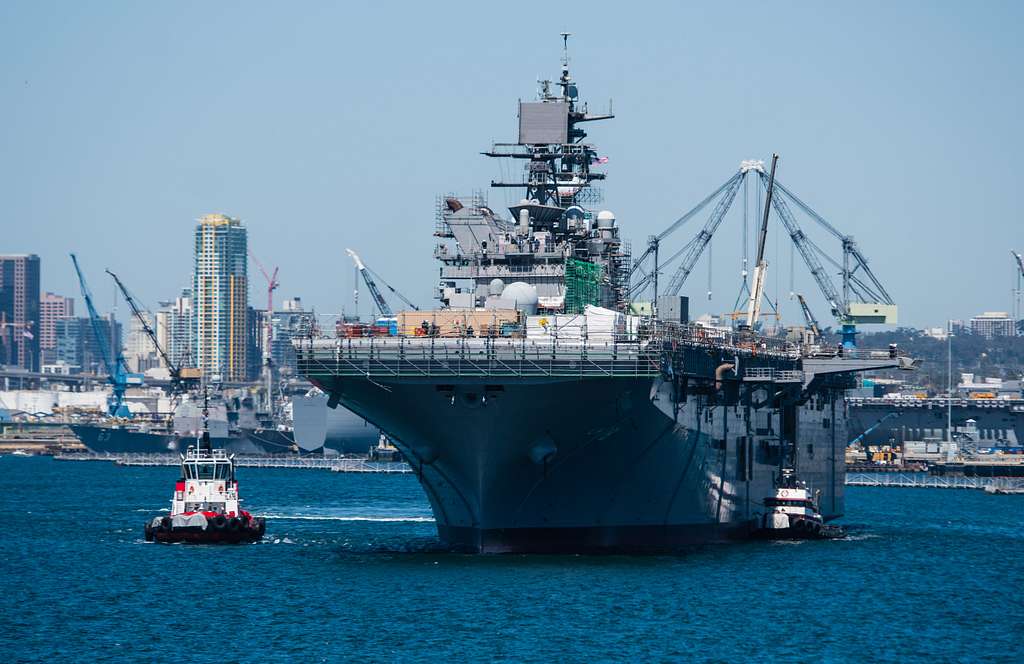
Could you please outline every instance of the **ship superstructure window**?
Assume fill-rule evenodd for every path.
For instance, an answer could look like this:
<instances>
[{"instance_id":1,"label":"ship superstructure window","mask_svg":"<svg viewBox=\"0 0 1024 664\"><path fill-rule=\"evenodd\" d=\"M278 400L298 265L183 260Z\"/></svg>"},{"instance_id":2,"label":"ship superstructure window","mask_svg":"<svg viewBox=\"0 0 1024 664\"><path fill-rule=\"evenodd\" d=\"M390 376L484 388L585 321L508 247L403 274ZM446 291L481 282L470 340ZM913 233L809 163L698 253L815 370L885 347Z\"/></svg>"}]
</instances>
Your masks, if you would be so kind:
<instances>
[{"instance_id":1,"label":"ship superstructure window","mask_svg":"<svg viewBox=\"0 0 1024 664\"><path fill-rule=\"evenodd\" d=\"M213 480L230 479L230 464L226 463L193 463L184 465L184 469L185 479Z\"/></svg>"}]
</instances>

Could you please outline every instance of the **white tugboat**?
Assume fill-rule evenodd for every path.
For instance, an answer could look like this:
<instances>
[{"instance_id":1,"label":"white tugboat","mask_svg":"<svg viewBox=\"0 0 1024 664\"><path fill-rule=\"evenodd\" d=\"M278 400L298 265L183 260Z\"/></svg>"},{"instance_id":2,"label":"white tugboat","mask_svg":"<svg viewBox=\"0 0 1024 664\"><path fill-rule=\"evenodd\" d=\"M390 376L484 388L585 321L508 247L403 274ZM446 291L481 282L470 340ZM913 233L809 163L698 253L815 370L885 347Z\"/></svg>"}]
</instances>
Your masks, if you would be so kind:
<instances>
[{"instance_id":1,"label":"white tugboat","mask_svg":"<svg viewBox=\"0 0 1024 664\"><path fill-rule=\"evenodd\" d=\"M207 423L208 411L204 403L204 429L196 446L189 446L181 458L181 474L176 483L169 516L155 517L144 528L146 540L167 543L218 543L231 544L255 542L261 539L265 531L265 520L241 509L235 472L234 455L229 455L222 449L213 450Z\"/></svg>"},{"instance_id":2,"label":"white tugboat","mask_svg":"<svg viewBox=\"0 0 1024 664\"><path fill-rule=\"evenodd\" d=\"M767 539L829 539L842 536L844 533L841 527L825 524L817 505L817 492L812 492L803 481L798 479L793 469L786 468L781 471L781 476L773 496L764 499L765 512L762 519L760 534Z\"/></svg>"}]
</instances>

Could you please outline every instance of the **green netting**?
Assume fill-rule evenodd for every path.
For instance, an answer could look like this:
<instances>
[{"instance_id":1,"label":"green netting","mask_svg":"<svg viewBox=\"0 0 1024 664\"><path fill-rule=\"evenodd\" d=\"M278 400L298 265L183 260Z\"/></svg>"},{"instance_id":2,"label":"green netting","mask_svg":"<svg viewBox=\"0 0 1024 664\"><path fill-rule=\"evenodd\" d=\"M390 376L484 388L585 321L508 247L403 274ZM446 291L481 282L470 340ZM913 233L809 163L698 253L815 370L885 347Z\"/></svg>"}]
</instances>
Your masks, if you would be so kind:
<instances>
[{"instance_id":1,"label":"green netting","mask_svg":"<svg viewBox=\"0 0 1024 664\"><path fill-rule=\"evenodd\" d=\"M603 275L603 267L597 264L572 258L567 258L565 266L565 313L582 313L586 305L598 305L600 301L600 286Z\"/></svg>"}]
</instances>

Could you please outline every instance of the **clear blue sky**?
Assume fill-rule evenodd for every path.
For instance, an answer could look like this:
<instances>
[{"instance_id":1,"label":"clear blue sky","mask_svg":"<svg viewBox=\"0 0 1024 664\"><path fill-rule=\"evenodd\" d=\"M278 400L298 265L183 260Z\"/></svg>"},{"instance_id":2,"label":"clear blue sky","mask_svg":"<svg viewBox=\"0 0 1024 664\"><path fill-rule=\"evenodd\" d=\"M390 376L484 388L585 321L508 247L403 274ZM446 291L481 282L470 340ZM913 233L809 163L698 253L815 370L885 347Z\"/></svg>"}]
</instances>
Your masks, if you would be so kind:
<instances>
[{"instance_id":1,"label":"clear blue sky","mask_svg":"<svg viewBox=\"0 0 1024 664\"><path fill-rule=\"evenodd\" d=\"M78 252L103 310L112 302L112 287L101 270L111 267L151 308L189 283L194 219L219 211L244 219L255 254L281 269L281 297L298 295L324 313L351 306L352 268L343 248L359 249L367 263L413 299L429 305L438 269L431 257L434 200L439 192L483 189L499 172L498 164L478 154L496 140L515 140L516 100L534 96L536 78L557 76L561 30L570 30L574 74L593 109L613 98L616 120L592 126L590 138L609 159L604 206L615 211L627 237L638 247L732 174L742 159L781 153L780 179L858 241L901 308L902 323L921 326L1011 307L1011 247L1024 251L1024 209L1017 170L1024 147L1021 126L1024 56L1021 3L669 3L584 3L572 12L559 3L116 3L13 1L0 4L0 252L37 252L43 259L43 289L78 296L68 251ZM687 284L694 312L731 310L738 284L738 216L714 243L712 301L705 299L709 268L702 262ZM800 317L789 299L789 250L772 227L769 294L783 296L786 317ZM812 295L822 320L828 315L799 265L795 288ZM251 302L264 302L261 279L252 267ZM680 245L698 230L692 227L667 244ZM505 193L495 190L491 204L504 204Z\"/></svg>"}]
</instances>

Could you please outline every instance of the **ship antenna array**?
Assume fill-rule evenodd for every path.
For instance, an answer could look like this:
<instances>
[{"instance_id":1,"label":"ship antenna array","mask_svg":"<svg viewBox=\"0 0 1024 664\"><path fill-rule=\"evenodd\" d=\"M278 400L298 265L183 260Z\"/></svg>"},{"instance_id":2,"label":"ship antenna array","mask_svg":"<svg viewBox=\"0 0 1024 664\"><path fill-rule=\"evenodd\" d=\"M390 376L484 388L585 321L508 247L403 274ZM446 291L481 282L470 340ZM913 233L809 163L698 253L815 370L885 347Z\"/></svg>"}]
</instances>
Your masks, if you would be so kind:
<instances>
[{"instance_id":1,"label":"ship antenna array","mask_svg":"<svg viewBox=\"0 0 1024 664\"><path fill-rule=\"evenodd\" d=\"M650 237L646 251L635 260L629 271L630 279L628 298L633 300L653 287L653 302L657 302L660 272L679 259L665 291L667 295L678 295L728 213L741 187L745 187L747 178L753 177L765 193L772 186L772 194L765 203L761 231L765 231L763 220L767 218L769 206L779 220L817 285L837 322L843 326L844 346L854 345L856 323L895 323L897 305L868 265L868 260L852 237L843 233L779 181L765 172L764 163L757 160L742 161L738 171L691 209L658 234ZM806 235L792 209L797 209L840 243L841 259L834 258ZM666 259L661 245L682 227L709 209L709 213L700 231ZM824 264L835 267L841 276L841 288L836 287ZM642 264L653 262L649 269L641 269ZM763 260L763 248L759 245L759 260ZM746 281L746 263L741 274Z\"/></svg>"}]
</instances>

